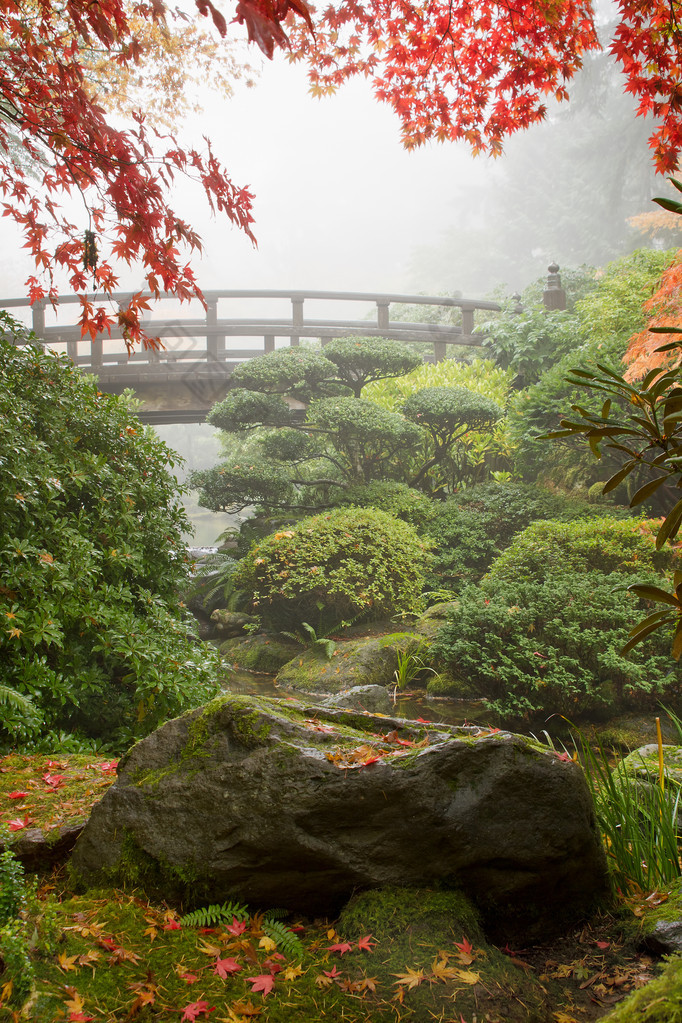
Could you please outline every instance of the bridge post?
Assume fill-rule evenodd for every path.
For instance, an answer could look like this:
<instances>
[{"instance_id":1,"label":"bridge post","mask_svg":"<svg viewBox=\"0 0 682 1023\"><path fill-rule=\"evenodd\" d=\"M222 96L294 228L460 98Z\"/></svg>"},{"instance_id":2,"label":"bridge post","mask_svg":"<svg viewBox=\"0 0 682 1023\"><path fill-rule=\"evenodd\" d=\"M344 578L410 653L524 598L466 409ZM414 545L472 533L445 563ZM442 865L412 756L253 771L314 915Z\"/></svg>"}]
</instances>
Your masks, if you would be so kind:
<instances>
[{"instance_id":1,"label":"bridge post","mask_svg":"<svg viewBox=\"0 0 682 1023\"><path fill-rule=\"evenodd\" d=\"M91 367L92 371L96 372L101 370L103 365L103 342L101 337L91 340Z\"/></svg>"},{"instance_id":2,"label":"bridge post","mask_svg":"<svg viewBox=\"0 0 682 1023\"><path fill-rule=\"evenodd\" d=\"M303 309L304 299L300 299L292 297L292 324L293 328L302 327L304 322L303 313ZM291 346L298 346L300 340L301 334L292 332L290 343Z\"/></svg>"},{"instance_id":3,"label":"bridge post","mask_svg":"<svg viewBox=\"0 0 682 1023\"><path fill-rule=\"evenodd\" d=\"M207 333L206 338L206 356L208 361L218 361L218 338L217 334L211 333ZM217 300L207 300L206 313L206 323L208 327L217 325Z\"/></svg>"},{"instance_id":4,"label":"bridge post","mask_svg":"<svg viewBox=\"0 0 682 1023\"><path fill-rule=\"evenodd\" d=\"M267 353L271 352L275 350L275 339L274 335L264 335L264 352Z\"/></svg>"},{"instance_id":5,"label":"bridge post","mask_svg":"<svg viewBox=\"0 0 682 1023\"><path fill-rule=\"evenodd\" d=\"M45 315L46 299L39 299L31 306L32 316L32 329L37 338L44 343L45 321Z\"/></svg>"},{"instance_id":6,"label":"bridge post","mask_svg":"<svg viewBox=\"0 0 682 1023\"><path fill-rule=\"evenodd\" d=\"M390 302L385 300L376 300L377 312L377 324L380 329L388 329L389 325L389 312Z\"/></svg>"}]
</instances>

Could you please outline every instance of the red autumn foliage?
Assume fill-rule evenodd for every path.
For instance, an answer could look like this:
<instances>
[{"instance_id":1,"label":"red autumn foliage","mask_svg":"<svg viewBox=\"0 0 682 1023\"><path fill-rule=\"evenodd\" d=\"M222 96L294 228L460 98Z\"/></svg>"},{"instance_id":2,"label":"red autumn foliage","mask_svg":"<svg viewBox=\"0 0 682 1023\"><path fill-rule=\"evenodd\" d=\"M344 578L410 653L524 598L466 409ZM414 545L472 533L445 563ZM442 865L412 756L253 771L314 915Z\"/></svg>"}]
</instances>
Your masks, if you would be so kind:
<instances>
[{"instance_id":1,"label":"red autumn foliage","mask_svg":"<svg viewBox=\"0 0 682 1023\"><path fill-rule=\"evenodd\" d=\"M673 327L682 330L682 311L680 301L682 290L682 250L680 250L669 267L663 272L659 288L643 306L644 311L650 315L646 328L632 337L624 360L629 365L624 375L626 380L630 382L642 379L650 370L659 368L663 370L679 365L681 356L679 348L666 352L659 351L660 347L678 340L680 335L660 333L663 327ZM650 332L650 328L656 328L656 332Z\"/></svg>"},{"instance_id":2,"label":"red autumn foliage","mask_svg":"<svg viewBox=\"0 0 682 1023\"><path fill-rule=\"evenodd\" d=\"M186 256L202 247L198 235L170 206L169 190L177 176L187 176L201 184L211 207L252 238L251 192L232 183L207 142L204 152L183 148L173 136L148 127L141 113L131 128L119 129L109 120L89 86L82 55L90 48L106 52L112 64L135 66L142 51L129 20L134 16L156 24L186 16L160 0L66 0L58 5L45 0L8 0L0 9L3 56L0 66L0 187L4 214L20 226L38 271L26 282L31 301L54 298L64 275L81 300L81 327L84 337L119 329L130 349L137 343L154 345L139 323L147 302L139 291L119 310L106 300L117 287L115 261L142 267L145 289L156 295L166 290L183 300L202 296ZM237 0L232 21L244 26L248 36L270 58L275 47L291 47L291 58L308 61L313 92L328 93L356 74L370 77L377 98L390 104L401 119L404 142L409 148L430 140L464 139L476 151L500 152L505 137L544 118L547 96L567 99L567 84L581 65L585 52L599 48L591 0L510 0L439 0L421 5L402 0L336 0L312 13L304 0ZM610 48L626 74L626 89L639 99L639 114L652 114L657 124L651 142L657 167L664 172L675 166L682 143L682 68L680 35L670 0L618 0L619 22ZM199 15L211 19L221 37L228 33L228 22L211 0L195 0ZM62 198L82 199L82 213L67 212L59 205ZM26 166L40 167L42 182L38 185ZM96 291L105 301L88 301L88 289Z\"/></svg>"}]
</instances>

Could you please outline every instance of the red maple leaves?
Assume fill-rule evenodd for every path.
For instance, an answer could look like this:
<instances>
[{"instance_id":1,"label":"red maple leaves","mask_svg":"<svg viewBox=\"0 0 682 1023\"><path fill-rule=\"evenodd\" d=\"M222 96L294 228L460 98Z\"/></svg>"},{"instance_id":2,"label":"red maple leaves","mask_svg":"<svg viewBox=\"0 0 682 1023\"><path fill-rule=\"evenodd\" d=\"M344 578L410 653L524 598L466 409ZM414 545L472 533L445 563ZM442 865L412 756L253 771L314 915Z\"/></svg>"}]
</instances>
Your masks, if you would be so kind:
<instances>
[{"instance_id":1,"label":"red maple leaves","mask_svg":"<svg viewBox=\"0 0 682 1023\"><path fill-rule=\"evenodd\" d=\"M178 174L200 183L213 210L223 214L252 240L251 193L232 184L207 142L205 152L183 149L173 136L148 129L141 114L130 129L115 129L91 93L80 51L92 46L109 51L111 61L124 65L136 62L137 47L123 0L68 0L62 5L17 2L4 4L0 12L0 33L5 41L5 56L0 67L0 191L3 213L20 227L38 271L26 282L32 300L53 299L62 280L82 296L81 331L92 336L117 328L129 346L149 340L140 326L140 313L146 305L138 293L121 310L105 303L97 305L84 297L88 287L106 298L118 285L113 260L142 267L145 287L155 295L167 290L182 299L201 297L194 275L182 253L200 249L200 238L169 204L169 189ZM170 16L162 3L133 6L136 14L158 22ZM203 13L210 14L219 30L226 31L225 21L209 0L199 0ZM65 214L58 197L81 198L84 212ZM31 171L38 166L43 181L36 187Z\"/></svg>"},{"instance_id":2,"label":"red maple leaves","mask_svg":"<svg viewBox=\"0 0 682 1023\"><path fill-rule=\"evenodd\" d=\"M618 0L620 22L616 28L610 48L622 67L626 78L625 89L639 99L638 115L651 114L660 123L649 139L657 168L661 173L675 171L682 142L682 33L675 19L675 10L680 5L670 0Z\"/></svg>"},{"instance_id":3,"label":"red maple leaves","mask_svg":"<svg viewBox=\"0 0 682 1023\"><path fill-rule=\"evenodd\" d=\"M325 6L315 20L315 40L300 21L292 27L293 57L309 62L313 93L327 94L356 74L371 78L376 96L391 106L400 117L405 145L410 148L431 140L464 140L475 150L500 154L505 137L544 118L546 98L568 99L567 84L582 64L585 52L599 48L591 0L557 0L550 5L524 0L506 3L483 0L440 0L427 4L414 4L406 0L372 0L360 6L353 0L337 0ZM627 90L639 99L639 115L652 114L660 124L650 138L657 169L662 173L675 168L682 143L682 35L674 17L678 4L663 0L617 0L620 19L610 49L625 73Z\"/></svg>"},{"instance_id":4,"label":"red maple leaves","mask_svg":"<svg viewBox=\"0 0 682 1023\"><path fill-rule=\"evenodd\" d=\"M417 5L405 0L375 0L360 6L352 0L341 0L326 7L316 21L315 43L299 22L291 31L295 57L308 59L312 66L310 76L314 92L327 93L355 74L371 77L376 97L392 106L401 120L405 146L412 147L430 140L464 139L476 151L501 152L503 138L544 118L547 95L567 99L566 83L580 67L585 51L599 48L590 0L558 0L549 8L532 0L516 0L512 5L483 0L458 0Z\"/></svg>"}]
</instances>

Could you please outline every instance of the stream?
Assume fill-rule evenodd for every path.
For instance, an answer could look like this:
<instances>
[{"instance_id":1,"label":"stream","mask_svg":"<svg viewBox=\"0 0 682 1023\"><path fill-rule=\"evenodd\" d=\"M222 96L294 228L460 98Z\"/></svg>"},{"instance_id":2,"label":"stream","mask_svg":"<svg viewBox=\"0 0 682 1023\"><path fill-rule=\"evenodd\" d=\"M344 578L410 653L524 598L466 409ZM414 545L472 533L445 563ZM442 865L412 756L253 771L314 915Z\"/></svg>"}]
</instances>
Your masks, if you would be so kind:
<instances>
[{"instance_id":1,"label":"stream","mask_svg":"<svg viewBox=\"0 0 682 1023\"><path fill-rule=\"evenodd\" d=\"M427 721L458 725L463 724L475 724L489 727L494 724L494 714L487 712L478 701L467 701L444 697L428 698L424 692L418 691L398 692L394 697L395 716L413 720L420 718ZM306 699L307 694L285 688L277 684L273 675L233 669L224 679L224 690L238 694L285 698L290 695L302 700ZM320 699L327 699L326 694L320 694Z\"/></svg>"}]
</instances>

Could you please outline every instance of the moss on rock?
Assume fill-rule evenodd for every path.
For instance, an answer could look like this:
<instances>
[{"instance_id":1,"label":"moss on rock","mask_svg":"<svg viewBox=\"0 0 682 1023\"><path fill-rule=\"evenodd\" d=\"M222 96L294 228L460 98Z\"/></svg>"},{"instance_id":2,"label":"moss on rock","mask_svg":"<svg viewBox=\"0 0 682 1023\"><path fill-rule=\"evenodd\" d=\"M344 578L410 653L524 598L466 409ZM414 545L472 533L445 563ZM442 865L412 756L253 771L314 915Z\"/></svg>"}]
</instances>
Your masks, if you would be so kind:
<instances>
[{"instance_id":1,"label":"moss on rock","mask_svg":"<svg viewBox=\"0 0 682 1023\"><path fill-rule=\"evenodd\" d=\"M675 955L669 959L659 977L650 982L644 987L634 992L603 1018L603 1023L682 1023L682 955Z\"/></svg>"},{"instance_id":2,"label":"moss on rock","mask_svg":"<svg viewBox=\"0 0 682 1023\"><path fill-rule=\"evenodd\" d=\"M301 650L301 646L294 641L285 639L276 634L260 634L252 636L243 636L227 639L220 647L221 653L237 667L247 670L268 673L275 673Z\"/></svg>"},{"instance_id":3,"label":"moss on rock","mask_svg":"<svg viewBox=\"0 0 682 1023\"><path fill-rule=\"evenodd\" d=\"M339 642L330 659L315 649L306 650L283 666L277 674L277 683L302 692L335 693L360 685L375 685L388 686L395 683L394 673L398 666L398 653L410 653L423 646L424 637L411 632L397 632L379 636Z\"/></svg>"}]
</instances>

